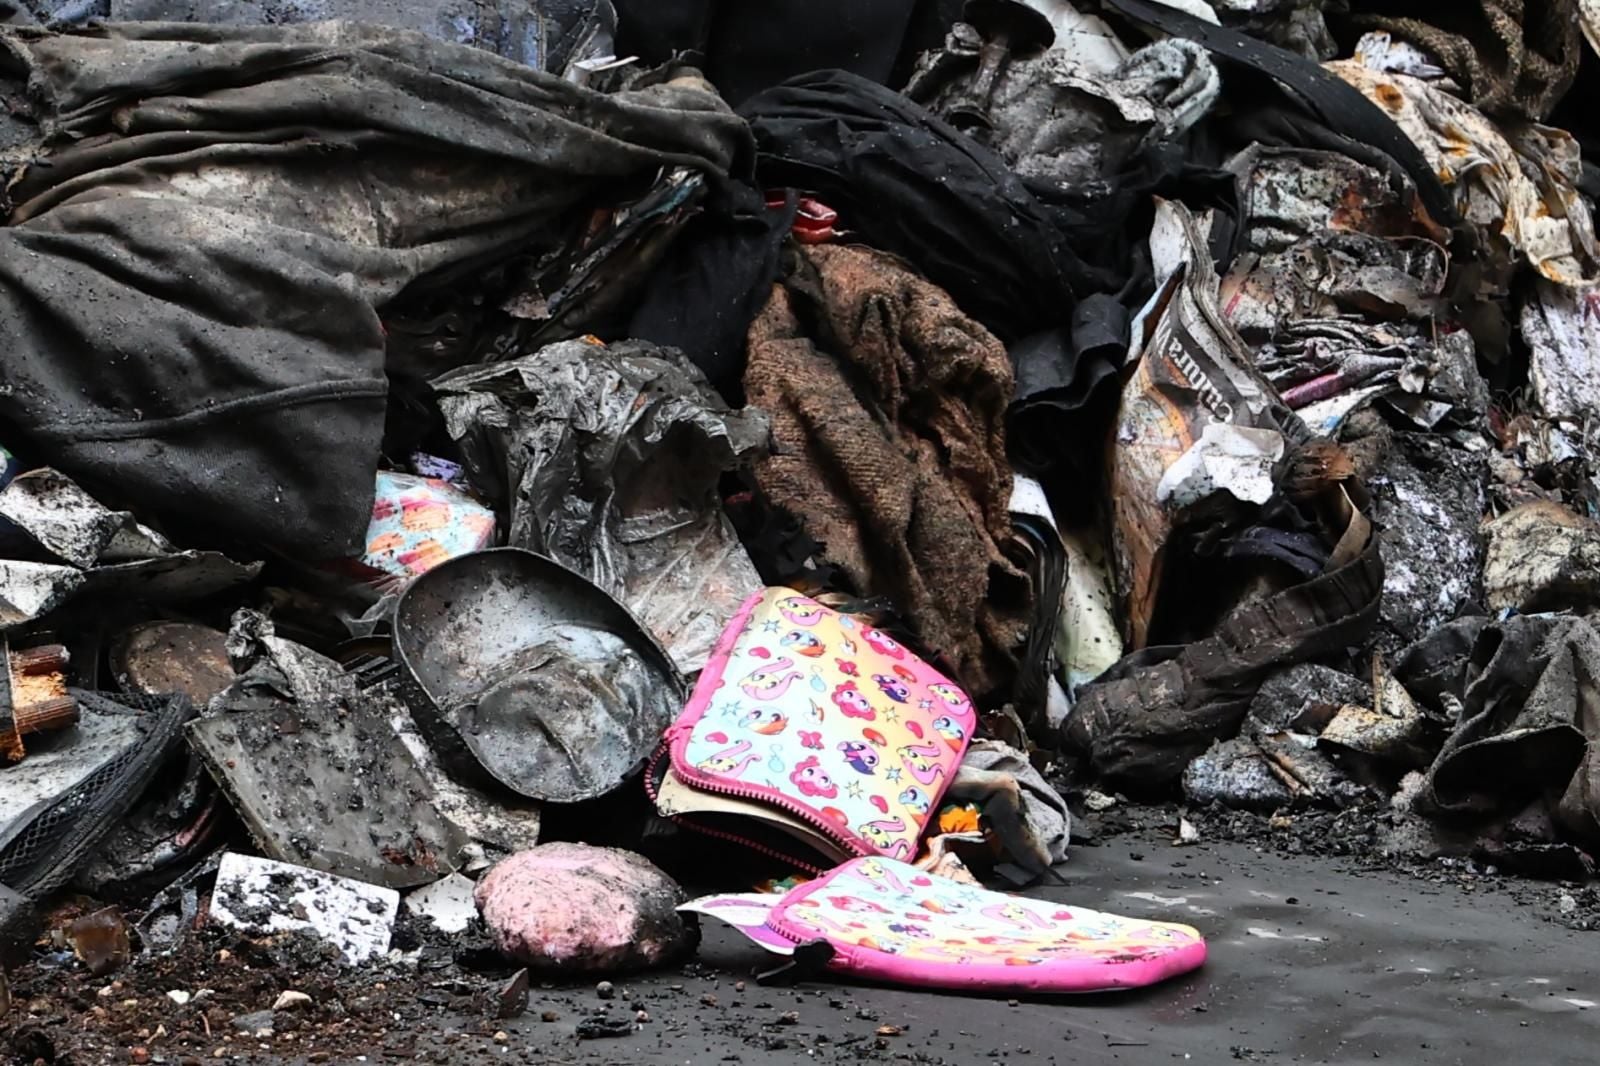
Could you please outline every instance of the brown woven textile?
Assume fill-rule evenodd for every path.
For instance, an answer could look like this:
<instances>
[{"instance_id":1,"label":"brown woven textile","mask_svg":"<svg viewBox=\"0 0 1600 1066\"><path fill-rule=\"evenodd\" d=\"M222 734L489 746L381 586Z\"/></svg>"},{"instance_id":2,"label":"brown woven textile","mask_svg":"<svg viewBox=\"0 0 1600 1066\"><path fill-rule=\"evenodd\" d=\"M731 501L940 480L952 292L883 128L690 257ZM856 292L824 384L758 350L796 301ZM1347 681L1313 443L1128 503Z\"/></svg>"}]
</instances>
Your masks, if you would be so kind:
<instances>
[{"instance_id":1,"label":"brown woven textile","mask_svg":"<svg viewBox=\"0 0 1600 1066\"><path fill-rule=\"evenodd\" d=\"M1382 29L1431 53L1462 87L1469 102L1488 114L1517 116L1537 120L1545 118L1574 82L1584 45L1576 0L1364 0L1355 6L1355 23L1364 28Z\"/></svg>"},{"instance_id":2,"label":"brown woven textile","mask_svg":"<svg viewBox=\"0 0 1600 1066\"><path fill-rule=\"evenodd\" d=\"M1012 368L1003 345L978 323L962 315L949 296L888 255L857 247L818 246L799 250L750 332L745 384L748 400L772 417L773 455L756 469L758 484L771 501L794 514L863 594L887 596L974 695L990 694L1016 676L1015 648L1026 626L1029 597L1025 576L1003 557L1000 546L1010 535L1009 503L1012 484L1002 428L1013 388Z\"/></svg>"}]
</instances>

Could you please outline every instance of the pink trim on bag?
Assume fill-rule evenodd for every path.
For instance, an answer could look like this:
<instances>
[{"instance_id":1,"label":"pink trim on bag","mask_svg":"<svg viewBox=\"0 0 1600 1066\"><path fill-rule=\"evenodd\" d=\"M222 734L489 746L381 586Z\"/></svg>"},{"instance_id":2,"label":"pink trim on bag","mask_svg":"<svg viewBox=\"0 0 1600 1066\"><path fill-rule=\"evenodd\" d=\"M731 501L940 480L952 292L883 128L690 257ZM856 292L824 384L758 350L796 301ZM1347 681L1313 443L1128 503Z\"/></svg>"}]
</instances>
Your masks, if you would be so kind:
<instances>
[{"instance_id":1,"label":"pink trim on bag","mask_svg":"<svg viewBox=\"0 0 1600 1066\"><path fill-rule=\"evenodd\" d=\"M767 920L768 927L790 941L799 944L825 938L836 950L828 969L901 985L961 990L1081 993L1144 987L1201 967L1207 956L1207 945L1200 937L1157 954L1124 959L1082 956L1054 959L1027 966L1012 966L994 958L977 958L965 963L905 959L887 952L818 933L814 928L788 920L789 911L814 895L829 890L838 876L856 871L861 860L851 860L818 879L795 887L774 906Z\"/></svg>"}]
</instances>

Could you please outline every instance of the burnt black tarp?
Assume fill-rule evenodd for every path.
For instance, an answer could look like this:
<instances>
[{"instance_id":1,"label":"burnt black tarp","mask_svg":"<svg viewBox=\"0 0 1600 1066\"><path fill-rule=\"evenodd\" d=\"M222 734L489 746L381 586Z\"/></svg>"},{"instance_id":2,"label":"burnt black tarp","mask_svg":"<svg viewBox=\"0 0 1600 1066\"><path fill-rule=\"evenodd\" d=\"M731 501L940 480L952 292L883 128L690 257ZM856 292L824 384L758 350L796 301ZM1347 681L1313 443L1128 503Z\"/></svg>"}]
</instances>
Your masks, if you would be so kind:
<instances>
[{"instance_id":1,"label":"burnt black tarp","mask_svg":"<svg viewBox=\"0 0 1600 1066\"><path fill-rule=\"evenodd\" d=\"M1073 247L1084 229L1121 235L1125 219L1110 216L1091 223L1040 201L998 155L901 95L853 74L835 70L803 75L755 96L741 108L757 139L758 178L766 183L812 192L841 213L841 224L870 245L904 258L955 299L960 308L1005 341L1067 322L1073 295L1121 290L1124 275L1085 263Z\"/></svg>"},{"instance_id":2,"label":"burnt black tarp","mask_svg":"<svg viewBox=\"0 0 1600 1066\"><path fill-rule=\"evenodd\" d=\"M736 106L755 93L794 76L821 69L843 69L882 84L901 84L895 77L923 49L937 45L959 8L959 0L764 0L617 0L619 55L640 55L646 62L661 63L682 52L704 56L707 74L729 101Z\"/></svg>"},{"instance_id":3,"label":"burnt black tarp","mask_svg":"<svg viewBox=\"0 0 1600 1066\"><path fill-rule=\"evenodd\" d=\"M9 99L29 114L0 116L0 155L10 173L11 226L0 231L0 327L9 345L0 370L0 426L11 441L21 436L40 458L159 517L179 516L310 558L344 554L359 545L368 523L386 406L382 308L404 290L461 267L560 243L563 218L614 183L676 165L724 174L747 137L744 127L696 77L610 95L596 93L479 50L370 25L321 23L267 28L116 23L82 35L15 31L0 36Z\"/></svg>"},{"instance_id":4,"label":"burnt black tarp","mask_svg":"<svg viewBox=\"0 0 1600 1066\"><path fill-rule=\"evenodd\" d=\"M763 308L780 271L780 253L795 216L795 197L789 196L780 208L768 208L761 192L749 184L731 180L712 190L699 215L689 221L661 264L650 275L635 298L627 332L630 337L681 350L729 400L741 397L746 335L751 323Z\"/></svg>"},{"instance_id":5,"label":"burnt black tarp","mask_svg":"<svg viewBox=\"0 0 1600 1066\"><path fill-rule=\"evenodd\" d=\"M1069 386L1081 368L1087 375L1083 389L1114 367L1099 351L1078 367L1076 357L1124 328L1110 301L1097 302L1081 322L1072 321L1077 302L1093 294L1113 294L1131 309L1140 305L1153 284L1143 245L1153 218L1153 193L1219 208L1226 216L1236 215L1231 176L1209 166L1210 148L1185 142L1155 140L1143 146L1105 187L1064 191L1018 177L1000 155L902 95L846 71L820 69L753 96L740 107L756 138L758 182L813 194L841 213L839 225L848 235L904 259L952 296L963 311L1008 344L1037 332L1071 325L1074 365L1060 383ZM1232 224L1217 226L1214 236L1232 235Z\"/></svg>"},{"instance_id":6,"label":"burnt black tarp","mask_svg":"<svg viewBox=\"0 0 1600 1066\"><path fill-rule=\"evenodd\" d=\"M0 16L13 7L26 17L10 21L58 29L100 21L129 22L176 22L244 26L265 26L345 20L413 30L438 39L484 49L535 68L561 73L568 59L599 31L614 30L615 12L608 0L19 0L0 0Z\"/></svg>"},{"instance_id":7,"label":"burnt black tarp","mask_svg":"<svg viewBox=\"0 0 1600 1066\"><path fill-rule=\"evenodd\" d=\"M1214 25L1157 0L1105 0L1111 9L1164 33L1193 40L1210 51L1222 65L1225 79L1245 67L1268 76L1286 90L1291 108L1269 105L1250 130L1254 140L1337 150L1382 169L1394 180L1409 179L1434 221L1449 228L1460 221L1452 200L1419 148L1383 110L1337 76L1304 57L1223 26Z\"/></svg>"}]
</instances>

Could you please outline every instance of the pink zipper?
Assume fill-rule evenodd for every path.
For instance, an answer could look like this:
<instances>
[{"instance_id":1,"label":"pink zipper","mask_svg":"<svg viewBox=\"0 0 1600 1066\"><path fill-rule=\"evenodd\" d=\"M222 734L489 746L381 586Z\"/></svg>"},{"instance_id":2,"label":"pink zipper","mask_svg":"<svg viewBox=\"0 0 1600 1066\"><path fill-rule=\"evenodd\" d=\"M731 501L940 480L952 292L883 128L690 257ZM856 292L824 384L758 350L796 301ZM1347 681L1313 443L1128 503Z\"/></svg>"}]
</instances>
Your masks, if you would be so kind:
<instances>
[{"instance_id":1,"label":"pink zipper","mask_svg":"<svg viewBox=\"0 0 1600 1066\"><path fill-rule=\"evenodd\" d=\"M690 817L674 815L670 818L676 823L697 833L737 844L764 855L798 867L816 876L822 876L826 871L823 867L801 860L792 855L740 835L697 824ZM655 770L661 758L670 755L670 742L671 730L651 760L644 775L645 789L653 807L657 804L658 793ZM743 796L736 792L726 792L744 798L766 801L766 796ZM727 791L720 789L708 789L708 791Z\"/></svg>"},{"instance_id":2,"label":"pink zipper","mask_svg":"<svg viewBox=\"0 0 1600 1066\"><path fill-rule=\"evenodd\" d=\"M779 794L770 794L763 790L750 790L703 777L695 768L687 766L676 757L674 746L680 735L691 733L697 721L690 723L677 723L667 731L664 743L672 757L672 766L680 777L707 791L756 801L780 808L807 823L844 849L858 857L866 857L880 854L869 845L852 837L840 836L835 826L811 809Z\"/></svg>"}]
</instances>

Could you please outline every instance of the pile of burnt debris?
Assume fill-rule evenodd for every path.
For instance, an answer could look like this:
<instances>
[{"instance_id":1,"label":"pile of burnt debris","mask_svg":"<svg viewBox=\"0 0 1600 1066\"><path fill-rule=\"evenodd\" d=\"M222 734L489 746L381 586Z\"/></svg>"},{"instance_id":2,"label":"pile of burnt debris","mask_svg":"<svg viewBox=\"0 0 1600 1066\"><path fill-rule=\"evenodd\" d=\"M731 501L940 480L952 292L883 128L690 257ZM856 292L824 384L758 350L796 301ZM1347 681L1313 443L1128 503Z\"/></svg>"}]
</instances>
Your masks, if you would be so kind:
<instances>
[{"instance_id":1,"label":"pile of burnt debris","mask_svg":"<svg viewBox=\"0 0 1600 1066\"><path fill-rule=\"evenodd\" d=\"M722 918L777 955L789 981L835 970L936 987L1070 991L1151 983L1201 965L1206 945L1189 927L1058 908L1023 893L1066 859L1073 813L1113 795L1290 818L1319 809L1374 820L1393 854L1474 857L1533 874L1592 877L1600 830L1600 243L1596 236L1600 4L1582 0L783 0L506 0L397 6L353 0L3 4L5 228L0 230L0 641L0 940L9 964L103 974L223 929L254 944L306 937L345 967L403 962L396 926L416 920L547 976L626 972L693 951L696 914Z\"/></svg>"}]
</instances>

